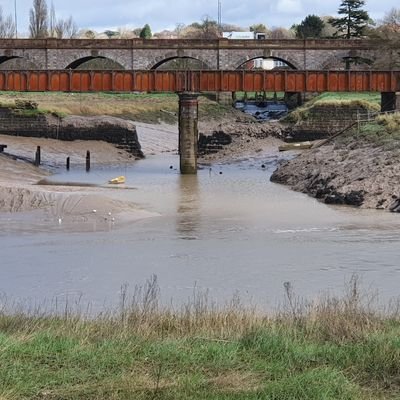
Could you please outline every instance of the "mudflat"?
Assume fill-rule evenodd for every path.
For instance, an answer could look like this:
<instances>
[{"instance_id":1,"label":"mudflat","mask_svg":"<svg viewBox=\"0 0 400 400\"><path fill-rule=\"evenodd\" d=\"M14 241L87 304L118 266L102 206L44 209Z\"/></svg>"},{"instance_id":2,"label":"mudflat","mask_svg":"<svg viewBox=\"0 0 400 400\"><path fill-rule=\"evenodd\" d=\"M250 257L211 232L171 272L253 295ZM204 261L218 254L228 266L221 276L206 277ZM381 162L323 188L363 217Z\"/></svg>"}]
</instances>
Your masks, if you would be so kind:
<instances>
[{"instance_id":1,"label":"mudflat","mask_svg":"<svg viewBox=\"0 0 400 400\"><path fill-rule=\"evenodd\" d=\"M133 163L134 159L126 152L118 149L111 144L99 141L76 141L66 142L50 139L19 137L0 135L0 142L8 145L7 151L0 154L0 212L25 212L37 210L31 217L66 225L78 231L84 230L95 223L98 230L108 229L109 225L117 220L123 222L149 217L155 214L138 208L134 203L118 200L112 193L115 189L108 187L107 182L100 186L79 184L51 184L46 180L57 168L65 165L66 157L70 157L72 164L83 165L85 161L86 151L90 150L93 164L106 164ZM33 156L37 146L41 146L43 167L37 167L32 164ZM127 191L134 188L126 187Z\"/></svg>"}]
</instances>

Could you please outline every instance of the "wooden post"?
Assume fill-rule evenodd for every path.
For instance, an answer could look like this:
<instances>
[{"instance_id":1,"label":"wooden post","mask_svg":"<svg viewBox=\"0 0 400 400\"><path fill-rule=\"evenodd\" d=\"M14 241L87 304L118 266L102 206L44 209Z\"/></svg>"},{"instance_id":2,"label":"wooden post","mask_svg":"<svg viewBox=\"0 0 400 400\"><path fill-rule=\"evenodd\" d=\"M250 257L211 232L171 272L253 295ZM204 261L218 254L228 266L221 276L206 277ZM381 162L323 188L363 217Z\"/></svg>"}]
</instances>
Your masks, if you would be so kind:
<instances>
[{"instance_id":1,"label":"wooden post","mask_svg":"<svg viewBox=\"0 0 400 400\"><path fill-rule=\"evenodd\" d=\"M35 166L39 166L41 162L41 150L40 146L37 146L37 149L35 155L35 160L34 164Z\"/></svg>"},{"instance_id":2,"label":"wooden post","mask_svg":"<svg viewBox=\"0 0 400 400\"><path fill-rule=\"evenodd\" d=\"M70 168L70 157L67 157L66 162L66 169L69 170Z\"/></svg>"},{"instance_id":3,"label":"wooden post","mask_svg":"<svg viewBox=\"0 0 400 400\"><path fill-rule=\"evenodd\" d=\"M89 171L90 169L90 151L88 150L86 154L86 171Z\"/></svg>"}]
</instances>

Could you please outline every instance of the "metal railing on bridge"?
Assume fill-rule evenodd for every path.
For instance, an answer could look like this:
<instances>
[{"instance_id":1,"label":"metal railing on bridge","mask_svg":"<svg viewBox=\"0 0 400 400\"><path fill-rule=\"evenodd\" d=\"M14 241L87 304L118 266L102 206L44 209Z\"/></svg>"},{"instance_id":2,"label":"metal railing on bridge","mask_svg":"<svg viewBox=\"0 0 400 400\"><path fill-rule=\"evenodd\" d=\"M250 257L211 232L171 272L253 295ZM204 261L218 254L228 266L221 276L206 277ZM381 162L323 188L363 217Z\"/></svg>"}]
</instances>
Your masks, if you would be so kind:
<instances>
[{"instance_id":1,"label":"metal railing on bridge","mask_svg":"<svg viewBox=\"0 0 400 400\"><path fill-rule=\"evenodd\" d=\"M175 71L141 70L96 71L72 70L40 70L12 71L0 70L0 91L55 91L78 92L97 92L101 91L114 92L235 92L239 91L276 92L364 92L372 91L381 92L395 92L400 91L400 71L307 71L291 70L263 71L246 71L242 70L226 71L221 70Z\"/></svg>"}]
</instances>

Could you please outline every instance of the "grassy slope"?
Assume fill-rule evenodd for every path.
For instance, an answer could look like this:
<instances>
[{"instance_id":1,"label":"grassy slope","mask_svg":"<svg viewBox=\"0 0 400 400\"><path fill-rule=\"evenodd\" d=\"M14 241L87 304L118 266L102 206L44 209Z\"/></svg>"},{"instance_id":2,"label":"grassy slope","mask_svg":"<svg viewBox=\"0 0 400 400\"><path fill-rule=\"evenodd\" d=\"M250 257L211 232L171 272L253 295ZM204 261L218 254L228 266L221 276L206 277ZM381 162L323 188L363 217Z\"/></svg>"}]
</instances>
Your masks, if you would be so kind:
<instances>
[{"instance_id":1,"label":"grassy slope","mask_svg":"<svg viewBox=\"0 0 400 400\"><path fill-rule=\"evenodd\" d=\"M207 306L203 298L199 298L178 313L160 309L151 294L158 292L151 287L144 290L142 298L112 317L106 316L90 321L77 317L64 318L0 314L0 399L21 399L206 399L335 400L398 399L400 395L400 321L398 313L384 319L361 305L359 293L353 288L350 294L342 299L329 299L307 306L300 306L289 292L287 310L274 318L266 318L250 310L246 310L235 302L223 309Z\"/></svg>"},{"instance_id":2,"label":"grassy slope","mask_svg":"<svg viewBox=\"0 0 400 400\"><path fill-rule=\"evenodd\" d=\"M170 93L156 94L142 94L128 93L124 94L112 93L48 93L40 92L34 93L2 92L0 95L0 103L5 105L14 103L15 99L32 100L39 104L39 108L50 112L54 112L63 115L108 115L121 117L131 119L140 122L157 123L161 121L169 123L177 123L177 117L175 114L178 112L178 95ZM230 112L230 108L219 104L204 97L200 97L199 112L200 118L218 118Z\"/></svg>"},{"instance_id":3,"label":"grassy slope","mask_svg":"<svg viewBox=\"0 0 400 400\"><path fill-rule=\"evenodd\" d=\"M357 107L362 107L374 111L380 111L380 93L361 93L333 92L331 93L324 93L317 96L300 107L297 108L290 113L285 119L286 122L292 123L296 123L308 118L309 111L315 106L334 107L340 106Z\"/></svg>"}]
</instances>

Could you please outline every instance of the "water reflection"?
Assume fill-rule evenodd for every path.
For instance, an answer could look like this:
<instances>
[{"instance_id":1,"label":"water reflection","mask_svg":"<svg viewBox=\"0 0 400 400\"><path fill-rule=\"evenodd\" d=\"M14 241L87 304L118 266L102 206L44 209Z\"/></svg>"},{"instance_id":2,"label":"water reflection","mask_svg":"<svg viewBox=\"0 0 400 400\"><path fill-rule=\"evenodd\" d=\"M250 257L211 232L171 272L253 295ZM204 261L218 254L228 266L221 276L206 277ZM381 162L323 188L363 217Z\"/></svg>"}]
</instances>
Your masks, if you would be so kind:
<instances>
[{"instance_id":1,"label":"water reflection","mask_svg":"<svg viewBox=\"0 0 400 400\"><path fill-rule=\"evenodd\" d=\"M200 202L201 204L198 176L196 175L181 175L179 178L176 223L176 228L179 238L186 240L194 240L198 239L200 224Z\"/></svg>"}]
</instances>

